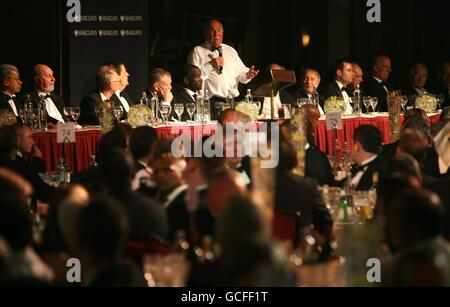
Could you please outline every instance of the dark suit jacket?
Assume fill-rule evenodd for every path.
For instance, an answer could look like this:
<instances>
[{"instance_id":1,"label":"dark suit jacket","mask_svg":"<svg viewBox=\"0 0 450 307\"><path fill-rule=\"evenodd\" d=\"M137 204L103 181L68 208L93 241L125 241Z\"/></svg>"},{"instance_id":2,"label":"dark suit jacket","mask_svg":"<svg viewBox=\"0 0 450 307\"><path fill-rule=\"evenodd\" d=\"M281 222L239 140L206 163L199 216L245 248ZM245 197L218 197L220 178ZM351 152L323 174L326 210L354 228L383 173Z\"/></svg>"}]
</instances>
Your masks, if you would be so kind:
<instances>
[{"instance_id":1,"label":"dark suit jacket","mask_svg":"<svg viewBox=\"0 0 450 307\"><path fill-rule=\"evenodd\" d=\"M115 189L110 191L110 195L120 203L127 213L129 221L129 228L130 236L152 235L153 237L166 238L168 231L168 222L167 215L162 205L155 201L137 192L133 192L125 187L120 190Z\"/></svg>"},{"instance_id":2,"label":"dark suit jacket","mask_svg":"<svg viewBox=\"0 0 450 307\"><path fill-rule=\"evenodd\" d=\"M99 91L95 91L90 94L82 99L80 106L81 112L80 117L78 121L80 125L99 125L99 121L95 113L95 107L101 105L102 101ZM110 100L116 105L122 105L120 99L114 94ZM124 114L126 113L124 110ZM126 116L128 115L123 115Z\"/></svg>"},{"instance_id":3,"label":"dark suit jacket","mask_svg":"<svg viewBox=\"0 0 450 307\"><path fill-rule=\"evenodd\" d=\"M322 94L323 98L325 101L331 97L334 96L339 97L343 99L342 91L340 89L336 81L334 80L326 84L322 90Z\"/></svg>"},{"instance_id":4,"label":"dark suit jacket","mask_svg":"<svg viewBox=\"0 0 450 307\"><path fill-rule=\"evenodd\" d=\"M129 107L131 107L135 104L131 98L126 91L124 91L120 93L120 96L124 98L128 103ZM123 114L121 118L121 120L125 120L128 118L128 114L124 107L123 112ZM124 105L120 102L120 98L119 97L119 101L115 100L114 101L116 106L118 102L119 103L121 103L118 105L122 106ZM116 96L115 94L114 96Z\"/></svg>"},{"instance_id":5,"label":"dark suit jacket","mask_svg":"<svg viewBox=\"0 0 450 307\"><path fill-rule=\"evenodd\" d=\"M355 190L360 191L365 191L369 190L372 186L372 178L374 173L378 171L379 177L379 182L381 182L385 175L388 162L380 155L375 160L370 163L367 169L364 173L358 185ZM357 174L352 174L355 175Z\"/></svg>"},{"instance_id":6,"label":"dark suit jacket","mask_svg":"<svg viewBox=\"0 0 450 307\"><path fill-rule=\"evenodd\" d=\"M313 224L315 228L322 234L328 237L331 232L333 222L330 214L318 189L317 182L313 179L305 177L301 177L288 172L284 173L278 173L277 177L275 203L275 207L286 212L301 212L301 227Z\"/></svg>"},{"instance_id":7,"label":"dark suit jacket","mask_svg":"<svg viewBox=\"0 0 450 307\"><path fill-rule=\"evenodd\" d=\"M444 205L445 220L444 225L444 234L446 238L450 239L450 195L449 191L450 183L450 178L446 178L448 179L443 179L436 182L431 185L430 189L436 193L441 199L441 200Z\"/></svg>"},{"instance_id":8,"label":"dark suit jacket","mask_svg":"<svg viewBox=\"0 0 450 307\"><path fill-rule=\"evenodd\" d=\"M297 99L306 98L306 99L310 97L298 86L295 86L294 88L293 86L290 92L296 103ZM319 103L322 108L323 108L324 102L325 100L323 96L319 94Z\"/></svg>"},{"instance_id":9,"label":"dark suit jacket","mask_svg":"<svg viewBox=\"0 0 450 307\"><path fill-rule=\"evenodd\" d=\"M11 100L10 96L7 95L0 91L0 109L3 110L7 110L14 114L14 113L9 103L10 98ZM15 103L17 110L18 111L23 108L23 103L21 99L21 98L16 96L13 99Z\"/></svg>"},{"instance_id":10,"label":"dark suit jacket","mask_svg":"<svg viewBox=\"0 0 450 307\"><path fill-rule=\"evenodd\" d=\"M379 98L378 99L377 111L382 112L387 112L388 110L387 97L388 94L382 85L376 80L372 77L368 77L362 86L366 92L368 96L375 97ZM388 90L390 90L389 88L388 86Z\"/></svg>"},{"instance_id":11,"label":"dark suit jacket","mask_svg":"<svg viewBox=\"0 0 450 307\"><path fill-rule=\"evenodd\" d=\"M320 149L310 144L310 148L307 149L305 153L305 176L315 179L320 185L334 185L334 180L332 170L330 163L326 154L320 151Z\"/></svg>"},{"instance_id":12,"label":"dark suit jacket","mask_svg":"<svg viewBox=\"0 0 450 307\"><path fill-rule=\"evenodd\" d=\"M186 104L189 103L195 103L195 101L192 96L188 94L183 86L179 84L175 84L173 87L172 92L174 98L172 102L172 116L177 119L178 119L178 117L175 112L173 103L182 103L184 106L184 111L181 117L181 121L186 121L190 119L189 115L186 110Z\"/></svg>"},{"instance_id":13,"label":"dark suit jacket","mask_svg":"<svg viewBox=\"0 0 450 307\"><path fill-rule=\"evenodd\" d=\"M66 105L60 96L56 94L51 94L50 97L53 102L62 116L64 121L66 122L69 120L67 116L65 116L63 108L67 106ZM33 91L25 93L24 97L29 94L31 98L34 108L37 108L41 100L41 99L36 91ZM47 122L56 124L58 121L49 116L47 118Z\"/></svg>"},{"instance_id":14,"label":"dark suit jacket","mask_svg":"<svg viewBox=\"0 0 450 307\"><path fill-rule=\"evenodd\" d=\"M176 235L177 231L182 230L186 231L188 234L189 226L189 214L186 208L186 200L185 202L186 195L186 191L184 191L178 195L166 208L169 224L169 237L168 235L169 240L174 240Z\"/></svg>"},{"instance_id":15,"label":"dark suit jacket","mask_svg":"<svg viewBox=\"0 0 450 307\"><path fill-rule=\"evenodd\" d=\"M54 189L45 183L41 178L33 167L29 165L29 163L22 159L13 160L6 156L0 156L0 167L3 167L15 172L20 175L25 179L30 182L33 187L34 191L33 197L44 202L48 202L52 193Z\"/></svg>"}]
</instances>

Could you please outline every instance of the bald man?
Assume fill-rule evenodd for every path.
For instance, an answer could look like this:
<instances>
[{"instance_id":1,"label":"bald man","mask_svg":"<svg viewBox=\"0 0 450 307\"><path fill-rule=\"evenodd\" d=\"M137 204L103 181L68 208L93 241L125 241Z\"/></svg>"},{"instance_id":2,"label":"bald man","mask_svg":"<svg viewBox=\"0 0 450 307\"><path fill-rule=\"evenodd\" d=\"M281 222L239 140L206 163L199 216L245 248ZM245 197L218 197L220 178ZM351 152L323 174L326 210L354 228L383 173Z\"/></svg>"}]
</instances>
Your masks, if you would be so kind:
<instances>
[{"instance_id":1,"label":"bald man","mask_svg":"<svg viewBox=\"0 0 450 307\"><path fill-rule=\"evenodd\" d=\"M239 83L247 84L258 75L259 71L252 66L249 68L245 66L236 50L232 47L223 43L224 27L218 20L213 19L208 22L204 30L205 42L201 45L195 47L191 52L188 57L187 63L197 66L202 72L202 76L207 77L204 83L204 89L208 90L211 96L211 102L213 103L221 101L225 101L229 91L231 91L233 97L238 97L240 94L238 89Z\"/></svg>"},{"instance_id":2,"label":"bald man","mask_svg":"<svg viewBox=\"0 0 450 307\"><path fill-rule=\"evenodd\" d=\"M66 105L61 97L54 93L56 80L54 76L53 71L49 66L42 64L37 64L33 69L33 76L34 90L25 94L25 97L29 95L34 106L36 109L43 100L45 103L47 114L47 121L51 124L64 123L68 121L68 119L65 115L63 110Z\"/></svg>"}]
</instances>

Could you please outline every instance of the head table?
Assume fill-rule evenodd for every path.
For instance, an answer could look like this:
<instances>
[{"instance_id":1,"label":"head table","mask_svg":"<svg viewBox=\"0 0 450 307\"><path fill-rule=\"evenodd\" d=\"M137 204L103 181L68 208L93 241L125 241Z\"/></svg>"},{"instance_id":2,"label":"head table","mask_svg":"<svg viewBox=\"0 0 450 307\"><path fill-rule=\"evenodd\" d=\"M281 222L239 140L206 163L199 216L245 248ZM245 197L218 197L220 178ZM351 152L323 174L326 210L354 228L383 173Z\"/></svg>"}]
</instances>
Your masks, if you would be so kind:
<instances>
[{"instance_id":1,"label":"head table","mask_svg":"<svg viewBox=\"0 0 450 307\"><path fill-rule=\"evenodd\" d=\"M36 131L33 135L36 144L41 150L43 154L43 158L49 171L55 169L60 158L63 157L68 161L70 168L73 172L78 172L88 168L91 160L92 155L96 155L97 143L101 136L101 133L98 127L89 127L75 131L76 142L69 144L58 144L56 131ZM378 114L374 115L365 115L358 117L349 116L343 118L343 129L337 131L337 137L343 147L346 140L350 147L352 143L353 131L359 126L365 124L373 125L379 128L382 134L384 144L390 143L389 134L389 119L387 114ZM198 139L204 136L210 136L216 131L217 123L211 123L202 125L198 124L192 124L180 123L175 125L161 126L155 128L160 138L165 137L177 137L184 133L190 133L194 139ZM332 154L333 141L336 136L335 132L327 130L326 121L323 117L319 122L315 138L316 143L320 150L328 154ZM439 114L433 114L429 116L432 123L439 121Z\"/></svg>"}]
</instances>

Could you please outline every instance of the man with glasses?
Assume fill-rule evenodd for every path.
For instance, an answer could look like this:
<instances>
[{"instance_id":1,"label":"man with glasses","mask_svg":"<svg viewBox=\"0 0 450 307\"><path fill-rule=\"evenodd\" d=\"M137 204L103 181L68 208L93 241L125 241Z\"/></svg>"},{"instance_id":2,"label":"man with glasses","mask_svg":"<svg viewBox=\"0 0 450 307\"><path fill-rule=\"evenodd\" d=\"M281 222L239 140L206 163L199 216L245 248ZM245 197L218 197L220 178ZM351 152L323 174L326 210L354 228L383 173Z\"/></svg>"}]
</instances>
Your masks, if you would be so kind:
<instances>
[{"instance_id":1,"label":"man with glasses","mask_svg":"<svg viewBox=\"0 0 450 307\"><path fill-rule=\"evenodd\" d=\"M23 107L21 102L16 95L20 92L22 85L17 67L8 64L0 65L0 110L5 110L9 111L19 118L19 110Z\"/></svg>"},{"instance_id":2,"label":"man with glasses","mask_svg":"<svg viewBox=\"0 0 450 307\"><path fill-rule=\"evenodd\" d=\"M100 106L105 101L109 101L116 106L120 106L121 102L115 93L120 89L121 83L121 79L115 70L107 66L101 66L97 72L96 77L97 89L87 96L83 98L80 105L81 113L79 120L80 125L99 125L99 120L96 115L95 108Z\"/></svg>"}]
</instances>

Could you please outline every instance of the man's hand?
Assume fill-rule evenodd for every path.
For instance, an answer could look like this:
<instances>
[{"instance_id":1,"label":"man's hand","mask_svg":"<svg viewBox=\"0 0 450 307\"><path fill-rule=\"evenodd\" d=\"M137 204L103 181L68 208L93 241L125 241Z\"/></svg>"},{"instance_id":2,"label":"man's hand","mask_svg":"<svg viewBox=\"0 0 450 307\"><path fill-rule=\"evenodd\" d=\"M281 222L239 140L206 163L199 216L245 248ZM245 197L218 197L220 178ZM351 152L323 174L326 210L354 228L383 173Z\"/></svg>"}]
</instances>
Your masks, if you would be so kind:
<instances>
[{"instance_id":1,"label":"man's hand","mask_svg":"<svg viewBox=\"0 0 450 307\"><path fill-rule=\"evenodd\" d=\"M41 151L38 147L34 146L33 145L31 152L31 156L34 157L38 158L43 159L43 156Z\"/></svg>"},{"instance_id":2,"label":"man's hand","mask_svg":"<svg viewBox=\"0 0 450 307\"><path fill-rule=\"evenodd\" d=\"M224 58L222 57L218 57L214 59L213 59L209 62L214 69L218 70L220 67L224 67Z\"/></svg>"},{"instance_id":3,"label":"man's hand","mask_svg":"<svg viewBox=\"0 0 450 307\"><path fill-rule=\"evenodd\" d=\"M249 79L253 79L259 74L259 70L255 70L255 67L253 66L251 66L249 72L248 70L247 76Z\"/></svg>"},{"instance_id":4,"label":"man's hand","mask_svg":"<svg viewBox=\"0 0 450 307\"><path fill-rule=\"evenodd\" d=\"M170 102L168 103L172 102L173 98L173 95L171 91L170 90L162 94L163 96L163 101L166 102Z\"/></svg>"}]
</instances>

